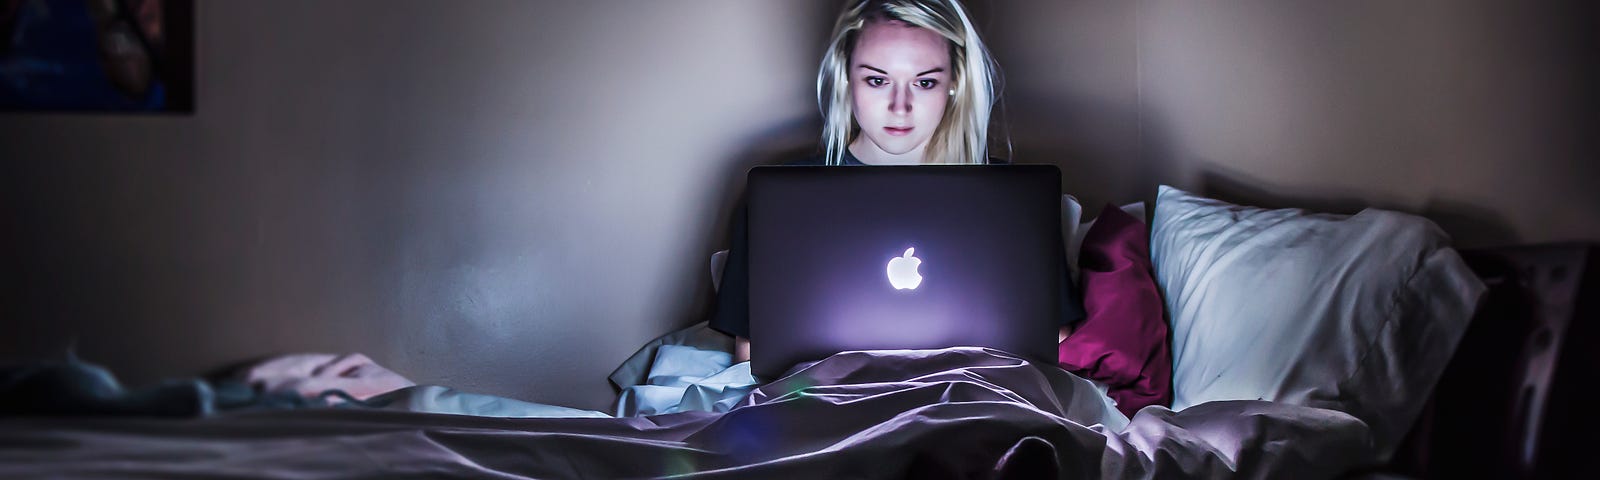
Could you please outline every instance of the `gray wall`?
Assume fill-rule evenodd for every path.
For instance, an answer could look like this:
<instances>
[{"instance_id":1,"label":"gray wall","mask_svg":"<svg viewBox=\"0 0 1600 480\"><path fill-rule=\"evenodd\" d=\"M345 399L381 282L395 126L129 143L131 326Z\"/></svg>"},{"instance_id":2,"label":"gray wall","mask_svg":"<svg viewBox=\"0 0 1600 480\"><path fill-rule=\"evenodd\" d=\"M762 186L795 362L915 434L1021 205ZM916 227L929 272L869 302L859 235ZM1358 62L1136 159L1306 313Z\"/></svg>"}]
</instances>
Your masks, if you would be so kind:
<instances>
[{"instance_id":1,"label":"gray wall","mask_svg":"<svg viewBox=\"0 0 1600 480\"><path fill-rule=\"evenodd\" d=\"M1326 2L1293 0L995 2L987 30L1008 76L1007 105L1017 160L1061 163L1067 188L1091 206L1153 198L1156 184L1165 183L1238 202L1349 212L1372 205L1422 214L1434 219L1466 247L1575 240L1600 240L1600 107L1597 102L1600 16L1591 2L1571 0L1529 2L1435 0Z\"/></svg>"},{"instance_id":2,"label":"gray wall","mask_svg":"<svg viewBox=\"0 0 1600 480\"><path fill-rule=\"evenodd\" d=\"M3 357L59 355L74 336L84 358L106 364L132 383L197 372L252 357L294 351L361 352L418 381L571 406L601 408L613 397L605 375L635 349L656 335L696 320L711 292L706 265L745 167L815 144L813 80L831 7L804 1L391 2L385 1L202 2L198 7L197 111L193 116L0 115L6 283L0 341Z\"/></svg>"},{"instance_id":3,"label":"gray wall","mask_svg":"<svg viewBox=\"0 0 1600 480\"><path fill-rule=\"evenodd\" d=\"M1136 3L1112 1L1041 1L1019 2L996 1L986 30L1006 77L1005 111L1016 162L1058 163L1063 169L1064 188L1090 207L1142 198L1147 190L1153 192L1153 174L1160 170L1139 162L1139 107ZM1092 208L1088 215L1096 214L1099 208Z\"/></svg>"},{"instance_id":4,"label":"gray wall","mask_svg":"<svg viewBox=\"0 0 1600 480\"><path fill-rule=\"evenodd\" d=\"M203 2L198 8L198 110L192 116L0 115L0 259L0 358L58 355L73 337L83 357L110 365L133 383L194 373L251 357L293 351L363 352L418 381L571 406L600 409L613 397L604 375L645 340L702 318L709 296L706 256L722 245L723 224L746 167L809 151L817 133L811 86L834 1L545 2ZM988 1L974 5L1009 80L1007 111L1017 161L1057 163L1066 171L1065 187L1091 204L1148 199L1162 181L1240 201L1349 210L1367 203L1431 215L1468 245L1600 238L1595 146L1593 15L1570 2L1414 2L1150 1Z\"/></svg>"},{"instance_id":5,"label":"gray wall","mask_svg":"<svg viewBox=\"0 0 1600 480\"><path fill-rule=\"evenodd\" d=\"M1318 1L1240 0L1236 1L1139 1L1138 48L1141 163L1175 166L1176 182L1217 196L1250 202L1344 210L1374 205L1428 215L1454 235L1459 245L1474 246L1600 238L1600 157L1596 95L1600 17L1593 2L1570 0L1511 2L1494 0Z\"/></svg>"}]
</instances>

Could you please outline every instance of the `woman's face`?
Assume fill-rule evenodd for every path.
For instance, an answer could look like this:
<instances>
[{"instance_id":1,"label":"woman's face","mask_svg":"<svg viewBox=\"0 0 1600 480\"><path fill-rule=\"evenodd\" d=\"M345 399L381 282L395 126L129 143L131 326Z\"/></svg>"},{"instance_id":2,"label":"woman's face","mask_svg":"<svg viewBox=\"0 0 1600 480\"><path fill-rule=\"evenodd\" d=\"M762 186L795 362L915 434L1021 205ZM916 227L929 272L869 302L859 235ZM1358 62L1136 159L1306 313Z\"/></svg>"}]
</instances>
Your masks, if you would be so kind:
<instances>
[{"instance_id":1,"label":"woman's face","mask_svg":"<svg viewBox=\"0 0 1600 480\"><path fill-rule=\"evenodd\" d=\"M940 123L950 96L950 47L948 41L933 31L897 21L877 21L863 27L851 58L850 75L855 120L861 129L861 135L852 144L858 156L869 163L920 163L927 143Z\"/></svg>"}]
</instances>

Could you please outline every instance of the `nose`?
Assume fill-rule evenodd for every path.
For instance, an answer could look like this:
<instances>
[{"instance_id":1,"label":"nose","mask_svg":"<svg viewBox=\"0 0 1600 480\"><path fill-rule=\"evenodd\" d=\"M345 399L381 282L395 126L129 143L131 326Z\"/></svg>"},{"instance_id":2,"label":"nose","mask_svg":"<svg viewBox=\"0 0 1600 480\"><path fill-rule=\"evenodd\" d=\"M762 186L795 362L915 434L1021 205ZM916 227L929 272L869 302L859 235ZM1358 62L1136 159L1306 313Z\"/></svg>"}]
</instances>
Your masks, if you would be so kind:
<instances>
[{"instance_id":1,"label":"nose","mask_svg":"<svg viewBox=\"0 0 1600 480\"><path fill-rule=\"evenodd\" d=\"M906 115L910 114L912 108L911 104L912 88L908 83L903 85L898 85L891 89L891 100L889 106L890 113L897 114Z\"/></svg>"}]
</instances>

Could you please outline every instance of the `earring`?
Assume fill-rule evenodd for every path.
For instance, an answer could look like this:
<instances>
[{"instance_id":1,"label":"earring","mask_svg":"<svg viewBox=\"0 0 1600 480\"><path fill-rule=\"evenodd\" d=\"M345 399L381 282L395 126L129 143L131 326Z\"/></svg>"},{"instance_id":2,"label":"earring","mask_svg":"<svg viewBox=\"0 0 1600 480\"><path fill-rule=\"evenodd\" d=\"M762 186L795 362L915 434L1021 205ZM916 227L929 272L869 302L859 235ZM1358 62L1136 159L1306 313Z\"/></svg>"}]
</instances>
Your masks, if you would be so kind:
<instances>
[{"instance_id":1,"label":"earring","mask_svg":"<svg viewBox=\"0 0 1600 480\"><path fill-rule=\"evenodd\" d=\"M950 89L949 91L948 89L948 95L952 96L955 94L955 90L954 89Z\"/></svg>"}]
</instances>

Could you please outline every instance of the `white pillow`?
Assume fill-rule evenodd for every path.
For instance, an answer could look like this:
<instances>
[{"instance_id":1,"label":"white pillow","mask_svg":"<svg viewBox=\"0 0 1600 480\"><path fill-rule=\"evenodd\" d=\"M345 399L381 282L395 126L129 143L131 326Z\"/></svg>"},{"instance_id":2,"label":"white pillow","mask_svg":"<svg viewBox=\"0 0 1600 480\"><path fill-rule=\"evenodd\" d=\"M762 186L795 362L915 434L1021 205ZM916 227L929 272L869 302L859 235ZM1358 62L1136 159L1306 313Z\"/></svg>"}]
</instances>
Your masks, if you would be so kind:
<instances>
[{"instance_id":1,"label":"white pillow","mask_svg":"<svg viewBox=\"0 0 1600 480\"><path fill-rule=\"evenodd\" d=\"M1155 207L1151 244L1153 262L1172 325L1174 411L1215 400L1258 399L1346 411L1371 426L1380 459L1386 461L1416 418L1464 332L1484 287L1450 246L1448 236L1426 218L1370 208L1355 215L1318 214L1296 209L1274 210L1233 205L1161 185Z\"/></svg>"}]
</instances>

